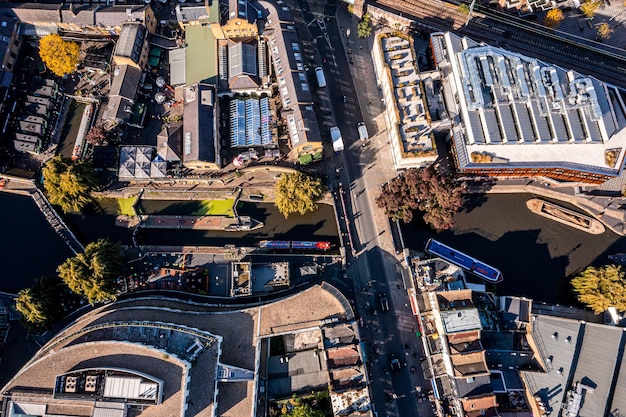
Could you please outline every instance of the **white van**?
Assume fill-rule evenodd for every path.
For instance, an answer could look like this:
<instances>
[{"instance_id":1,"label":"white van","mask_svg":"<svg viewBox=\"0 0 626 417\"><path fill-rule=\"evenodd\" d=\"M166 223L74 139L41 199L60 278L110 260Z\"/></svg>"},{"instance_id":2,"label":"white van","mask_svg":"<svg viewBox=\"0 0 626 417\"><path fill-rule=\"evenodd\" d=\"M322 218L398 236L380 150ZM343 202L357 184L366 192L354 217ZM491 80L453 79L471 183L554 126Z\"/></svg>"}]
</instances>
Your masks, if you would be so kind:
<instances>
[{"instance_id":1,"label":"white van","mask_svg":"<svg viewBox=\"0 0 626 417\"><path fill-rule=\"evenodd\" d=\"M319 87L322 88L326 86L326 82L323 70L321 67L317 67L316 66L315 71L317 82Z\"/></svg>"},{"instance_id":2,"label":"white van","mask_svg":"<svg viewBox=\"0 0 626 417\"><path fill-rule=\"evenodd\" d=\"M365 141L369 139L369 135L366 126L364 122L361 122L357 124L357 128L359 136L361 141Z\"/></svg>"}]
</instances>

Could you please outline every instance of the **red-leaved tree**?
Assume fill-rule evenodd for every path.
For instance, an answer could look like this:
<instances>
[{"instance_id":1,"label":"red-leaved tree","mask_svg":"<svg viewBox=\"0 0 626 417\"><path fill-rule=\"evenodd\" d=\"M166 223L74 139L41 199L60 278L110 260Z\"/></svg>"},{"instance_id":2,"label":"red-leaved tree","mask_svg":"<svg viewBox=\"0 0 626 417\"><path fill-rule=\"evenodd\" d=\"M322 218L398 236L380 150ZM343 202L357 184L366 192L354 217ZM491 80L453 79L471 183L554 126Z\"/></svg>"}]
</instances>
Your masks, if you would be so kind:
<instances>
[{"instance_id":1,"label":"red-leaved tree","mask_svg":"<svg viewBox=\"0 0 626 417\"><path fill-rule=\"evenodd\" d=\"M86 142L94 146L100 146L106 144L107 140L105 131L104 131L103 127L99 126L93 126L88 132L85 137Z\"/></svg>"},{"instance_id":2,"label":"red-leaved tree","mask_svg":"<svg viewBox=\"0 0 626 417\"><path fill-rule=\"evenodd\" d=\"M395 221L400 220L406 223L412 221L415 210L423 212L423 220L435 230L445 230L454 226L453 216L463 205L462 197L464 190L463 184L456 182L452 176L441 176L432 165L424 168L410 169L382 186L381 193L376 199L377 205L385 210L386 215Z\"/></svg>"}]
</instances>

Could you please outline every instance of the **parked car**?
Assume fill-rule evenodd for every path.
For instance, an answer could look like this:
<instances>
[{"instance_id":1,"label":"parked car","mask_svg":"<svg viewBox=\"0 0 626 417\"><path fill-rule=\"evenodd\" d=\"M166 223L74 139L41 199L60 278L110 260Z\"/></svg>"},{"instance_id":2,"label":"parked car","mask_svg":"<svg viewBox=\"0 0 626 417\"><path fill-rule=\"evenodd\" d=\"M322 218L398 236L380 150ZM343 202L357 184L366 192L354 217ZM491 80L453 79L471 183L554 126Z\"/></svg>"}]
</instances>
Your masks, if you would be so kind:
<instances>
[{"instance_id":1,"label":"parked car","mask_svg":"<svg viewBox=\"0 0 626 417\"><path fill-rule=\"evenodd\" d=\"M391 354L390 357L390 366L393 373L399 373L401 370L401 365L397 355L393 354Z\"/></svg>"},{"instance_id":2,"label":"parked car","mask_svg":"<svg viewBox=\"0 0 626 417\"><path fill-rule=\"evenodd\" d=\"M386 293L379 293L378 295L379 301L381 308L382 311L385 312L389 311L389 302Z\"/></svg>"}]
</instances>

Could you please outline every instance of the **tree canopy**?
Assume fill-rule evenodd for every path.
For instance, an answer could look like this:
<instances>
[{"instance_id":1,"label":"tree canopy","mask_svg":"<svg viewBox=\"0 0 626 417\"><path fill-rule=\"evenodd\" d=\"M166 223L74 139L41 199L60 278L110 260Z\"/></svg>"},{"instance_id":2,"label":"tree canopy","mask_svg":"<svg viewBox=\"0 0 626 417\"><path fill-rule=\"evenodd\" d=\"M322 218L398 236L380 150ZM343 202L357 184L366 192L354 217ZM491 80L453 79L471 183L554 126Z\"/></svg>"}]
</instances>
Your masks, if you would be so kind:
<instances>
[{"instance_id":1,"label":"tree canopy","mask_svg":"<svg viewBox=\"0 0 626 417\"><path fill-rule=\"evenodd\" d=\"M600 267L588 267L579 275L572 279L571 283L579 301L585 304L592 309L596 314L604 312L609 307L614 307L621 311L626 311L626 281L624 268L617 265L607 265Z\"/></svg>"},{"instance_id":2,"label":"tree canopy","mask_svg":"<svg viewBox=\"0 0 626 417\"><path fill-rule=\"evenodd\" d=\"M64 41L57 33L44 36L40 41L39 46L39 54L42 60L51 72L58 76L63 76L74 71L79 63L80 45L74 42Z\"/></svg>"},{"instance_id":3,"label":"tree canopy","mask_svg":"<svg viewBox=\"0 0 626 417\"><path fill-rule=\"evenodd\" d=\"M449 229L454 225L453 216L463 206L462 197L464 187L458 183L450 176L440 176L433 166L423 168L412 168L382 186L381 193L376 199L377 205L385 210L386 215L395 221L400 220L406 223L412 221L414 213L417 209L423 213L423 220L434 229L441 230Z\"/></svg>"},{"instance_id":4,"label":"tree canopy","mask_svg":"<svg viewBox=\"0 0 626 417\"><path fill-rule=\"evenodd\" d=\"M547 13L544 19L544 25L549 28L555 28L559 26L564 17L562 10L558 9L552 9L547 12Z\"/></svg>"},{"instance_id":5,"label":"tree canopy","mask_svg":"<svg viewBox=\"0 0 626 417\"><path fill-rule=\"evenodd\" d=\"M275 204L279 210L286 218L292 213L306 214L306 212L315 210L317 206L316 202L321 198L324 192L324 188L320 179L300 172L289 174L283 174L276 184L275 192L276 190Z\"/></svg>"},{"instance_id":6,"label":"tree canopy","mask_svg":"<svg viewBox=\"0 0 626 417\"><path fill-rule=\"evenodd\" d=\"M73 212L77 212L81 210L93 201L91 193L96 187L97 183L94 172L90 165L83 162L75 162L57 155L49 161L43 169L44 185L49 200L52 204L60 206L64 213Z\"/></svg>"},{"instance_id":7,"label":"tree canopy","mask_svg":"<svg viewBox=\"0 0 626 417\"><path fill-rule=\"evenodd\" d=\"M15 299L16 309L22 316L22 321L25 326L32 330L42 330L47 328L61 317L63 310L61 303L61 282L55 278L42 277L35 280L35 282L32 287L20 291Z\"/></svg>"},{"instance_id":8,"label":"tree canopy","mask_svg":"<svg viewBox=\"0 0 626 417\"><path fill-rule=\"evenodd\" d=\"M373 26L371 19L371 15L370 14L366 12L362 17L362 18L357 27L357 34L359 38L365 38L370 36L372 32Z\"/></svg>"},{"instance_id":9,"label":"tree canopy","mask_svg":"<svg viewBox=\"0 0 626 417\"><path fill-rule=\"evenodd\" d=\"M100 146L106 144L107 140L105 131L103 127L99 126L93 126L88 132L85 137L86 142L94 146Z\"/></svg>"},{"instance_id":10,"label":"tree canopy","mask_svg":"<svg viewBox=\"0 0 626 417\"><path fill-rule=\"evenodd\" d=\"M285 415L288 417L325 417L326 414L321 410L317 410L307 403L303 402L298 402L288 414Z\"/></svg>"},{"instance_id":11,"label":"tree canopy","mask_svg":"<svg viewBox=\"0 0 626 417\"><path fill-rule=\"evenodd\" d=\"M600 24L597 28L597 35L598 39L603 40L609 39L612 35L614 33L614 29L610 27L610 26L607 22Z\"/></svg>"},{"instance_id":12,"label":"tree canopy","mask_svg":"<svg viewBox=\"0 0 626 417\"><path fill-rule=\"evenodd\" d=\"M120 274L123 261L119 246L104 239L100 239L87 245L84 252L68 259L57 268L58 275L72 291L87 298L90 304L116 299L116 281Z\"/></svg>"},{"instance_id":13,"label":"tree canopy","mask_svg":"<svg viewBox=\"0 0 626 417\"><path fill-rule=\"evenodd\" d=\"M601 0L585 0L583 4L580 7L581 10L584 16L588 18L593 18L597 10L600 6L601 4Z\"/></svg>"}]
</instances>

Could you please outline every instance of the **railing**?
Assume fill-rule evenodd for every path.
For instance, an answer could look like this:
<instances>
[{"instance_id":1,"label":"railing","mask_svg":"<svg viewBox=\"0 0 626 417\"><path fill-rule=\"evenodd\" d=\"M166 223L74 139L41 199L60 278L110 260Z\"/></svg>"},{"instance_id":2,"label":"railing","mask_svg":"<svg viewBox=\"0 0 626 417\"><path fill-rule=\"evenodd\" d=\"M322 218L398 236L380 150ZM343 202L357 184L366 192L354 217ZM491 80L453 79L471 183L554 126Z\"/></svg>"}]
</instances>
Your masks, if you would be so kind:
<instances>
[{"instance_id":1,"label":"railing","mask_svg":"<svg viewBox=\"0 0 626 417\"><path fill-rule=\"evenodd\" d=\"M546 371L549 372L553 369L551 361L547 355L547 351L542 337L536 329L536 322L531 323L532 335L534 341L546 367Z\"/></svg>"},{"instance_id":2,"label":"railing","mask_svg":"<svg viewBox=\"0 0 626 417\"><path fill-rule=\"evenodd\" d=\"M84 251L84 247L54 209L43 194L39 189L35 189L35 191L31 193L33 199L53 229L63 240L74 254Z\"/></svg>"}]
</instances>

